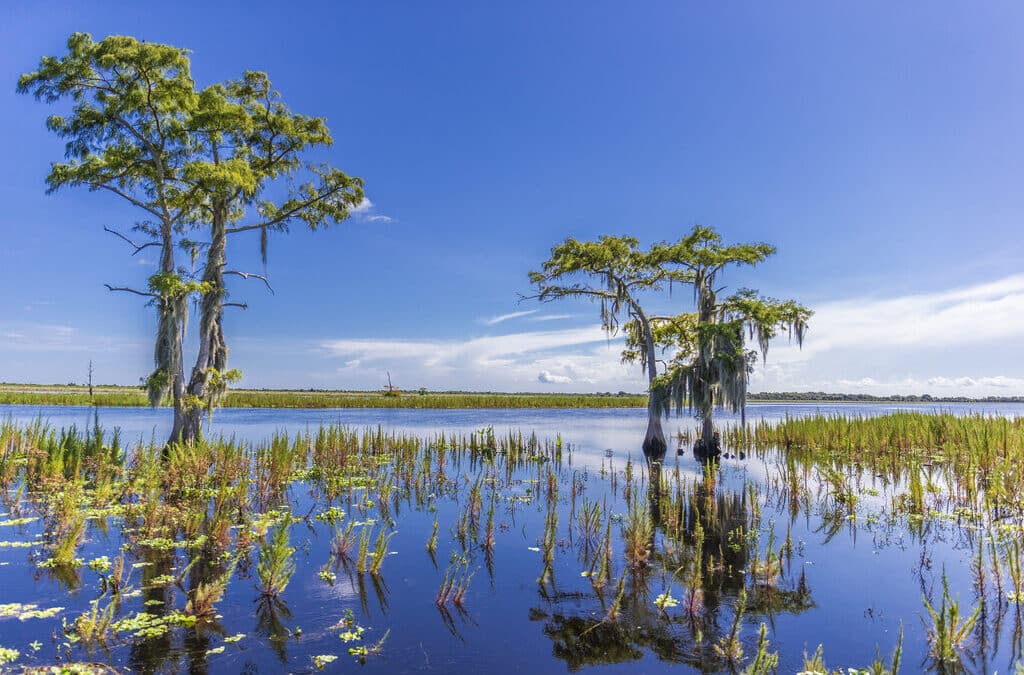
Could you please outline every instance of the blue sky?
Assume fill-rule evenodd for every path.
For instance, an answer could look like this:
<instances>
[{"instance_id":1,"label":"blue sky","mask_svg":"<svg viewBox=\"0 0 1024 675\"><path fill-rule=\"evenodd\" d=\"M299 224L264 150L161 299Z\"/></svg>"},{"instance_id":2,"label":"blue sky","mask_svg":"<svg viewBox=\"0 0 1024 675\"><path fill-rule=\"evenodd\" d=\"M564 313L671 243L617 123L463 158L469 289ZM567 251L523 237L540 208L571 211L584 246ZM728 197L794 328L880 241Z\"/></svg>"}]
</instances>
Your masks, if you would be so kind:
<instances>
[{"instance_id":1,"label":"blue sky","mask_svg":"<svg viewBox=\"0 0 1024 675\"><path fill-rule=\"evenodd\" d=\"M6 139L0 163L0 381L80 382L92 357L99 381L133 383L149 371L153 312L101 285L141 283L154 267L101 231L104 225L128 227L137 216L108 196L79 189L44 195L47 166L62 155L63 144L44 129L48 106L14 93L16 78L48 54L61 54L69 33L124 34L189 48L199 85L236 77L245 69L266 70L293 110L326 117L337 142L322 158L365 180L370 206L336 229L272 238L268 270L276 295L240 281L231 291L251 307L227 318L233 360L249 386L376 388L389 370L399 387L557 391L642 390L640 373L618 365L617 346L598 331L596 308L583 302L538 306L517 299L529 290L527 275L562 238L631 233L645 243L678 238L697 222L716 227L728 241L770 241L780 252L760 269L730 273L725 282L799 300L817 310L804 351L776 344L753 389L1002 394L1024 394L1024 368L1018 356L1024 331L1023 235L1024 6L1017 3L615 3L609 2L427 3L219 3L13 2L0 8L0 119ZM256 238L237 244L258 272ZM689 297L682 293L664 305L684 311Z\"/></svg>"}]
</instances>

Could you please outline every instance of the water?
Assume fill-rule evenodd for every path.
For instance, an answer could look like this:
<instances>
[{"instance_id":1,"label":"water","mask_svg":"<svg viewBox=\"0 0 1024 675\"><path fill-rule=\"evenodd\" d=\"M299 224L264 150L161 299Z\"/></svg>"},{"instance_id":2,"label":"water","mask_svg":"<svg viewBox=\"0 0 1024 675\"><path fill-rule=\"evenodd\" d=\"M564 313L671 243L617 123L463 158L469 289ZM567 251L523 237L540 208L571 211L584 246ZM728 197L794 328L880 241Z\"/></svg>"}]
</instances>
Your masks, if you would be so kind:
<instances>
[{"instance_id":1,"label":"water","mask_svg":"<svg viewBox=\"0 0 1024 675\"><path fill-rule=\"evenodd\" d=\"M207 434L231 436L254 443L266 440L277 431L295 433L331 424L341 424L359 428L379 426L420 436L430 436L441 431L469 432L491 426L498 432L535 432L538 436L552 438L559 434L577 447L579 459L599 457L609 448L625 454L639 455L638 440L646 431L646 418L642 411L635 409L476 409L461 410L383 409L248 409L226 408L217 411L207 429ZM171 433L171 413L170 409L128 408L93 408L81 406L42 406L0 405L0 418L25 424L41 417L57 427L77 426L80 430L89 427L98 413L101 425L109 430L118 426L125 440L162 441ZM972 414L1024 416L1024 403L969 404L783 403L751 403L747 408L748 422L817 415L875 416L898 411L947 412L958 415ZM682 428L697 429L689 416L666 418L664 426L667 436ZM739 416L722 411L715 418L723 423L738 422Z\"/></svg>"},{"instance_id":2,"label":"water","mask_svg":"<svg viewBox=\"0 0 1024 675\"><path fill-rule=\"evenodd\" d=\"M729 671L712 647L728 630L740 588L749 588L748 611L740 632L748 664L755 651L758 626L768 623L771 650L781 652L780 672L796 672L821 642L829 667L865 667L873 660L876 644L887 659L902 622L905 632L902 672L918 672L927 662L922 596L938 590L945 570L953 593L969 609L974 600L970 570L973 531L955 520L936 520L919 533L885 517L886 507L899 487L878 476L864 475L862 500L855 519L816 498L795 506L778 484L784 458L777 453L723 460L713 484L703 479L703 469L689 453L668 456L664 471L687 485L702 506L690 512L685 532L700 520L707 532L704 552L717 549L726 563L704 573L703 644L696 641L693 625L677 607L662 615L652 601L665 590L681 601L686 586L661 560L639 581L627 573L619 621L604 622L622 566L619 524L615 525L616 576L601 596L581 573L588 569L578 532L571 532L569 485L577 480L581 499L604 502L616 515L627 513L623 471L630 457L642 473L638 444L646 424L641 410L226 410L218 411L210 431L257 443L282 430L293 434L327 424L395 429L427 437L441 431L470 433L491 426L499 435L511 430L564 440L569 447L560 469L559 527L552 581L540 584L545 509L540 498L543 465L518 467L502 487L492 560L472 546L469 567L477 570L462 609L439 610L433 601L451 553L460 551L451 529L466 505L465 493L436 495L423 509L406 500L393 515L398 527L379 578L332 566L337 581L328 584L317 573L330 559L330 528L312 517L291 527L298 571L282 597L284 610L256 601L254 563L237 573L218 609L222 617L202 631L180 628L153 640L125 638L91 653L73 645L71 658L104 662L141 672L275 673L313 671L313 655L337 655L324 672L341 672L357 666L334 626L351 608L370 645L391 630L379 654L368 655L364 668L371 672L670 672ZM20 664L52 663L62 649L61 618L73 621L99 594L98 575L85 568L69 579L38 568L29 549L0 548L0 604L19 602L66 609L51 619L0 618L0 646L20 649ZM748 420L815 414L877 415L896 410L941 411L959 414L1021 415L1024 405L751 404ZM1020 653L1020 613L1011 605L983 643L975 636L970 672L1010 672ZM170 427L167 410L101 409L98 416L104 428L120 427L124 439L164 439ZM767 586L744 580L756 549L764 551L772 531L776 551L788 532L794 549L778 580ZM41 416L57 426L92 424L94 411L87 408L4 406L0 415L24 423ZM87 561L100 555L115 556L125 540L115 519L106 529L93 522L78 555ZM309 486L299 483L288 494L293 514L321 513L327 506ZM0 540L31 540L42 531L38 522L0 528ZM436 565L423 547L435 518L441 523ZM123 614L141 610L153 591L126 601ZM694 424L682 417L666 422L666 433ZM172 606L183 607L185 595L171 585ZM190 554L178 548L174 570L181 571ZM749 488L754 485L761 518L752 513ZM638 504L647 505L651 494L638 482ZM758 533L759 543L729 533L738 530ZM532 503L508 501L513 496L535 495ZM473 476L474 464L462 464L461 472ZM223 638L241 633L246 636L228 644ZM29 642L43 643L35 657ZM822 487L812 475L811 494Z\"/></svg>"}]
</instances>

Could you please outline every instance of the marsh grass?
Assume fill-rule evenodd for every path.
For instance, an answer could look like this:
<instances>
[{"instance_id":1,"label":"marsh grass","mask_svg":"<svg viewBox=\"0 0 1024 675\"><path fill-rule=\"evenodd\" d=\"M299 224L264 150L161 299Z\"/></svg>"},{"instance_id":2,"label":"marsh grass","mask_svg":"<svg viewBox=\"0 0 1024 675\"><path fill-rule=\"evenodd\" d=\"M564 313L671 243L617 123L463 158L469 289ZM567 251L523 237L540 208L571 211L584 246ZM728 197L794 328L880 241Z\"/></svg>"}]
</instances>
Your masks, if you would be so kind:
<instances>
[{"instance_id":1,"label":"marsh grass","mask_svg":"<svg viewBox=\"0 0 1024 675\"><path fill-rule=\"evenodd\" d=\"M273 536L266 541L261 548L257 570L262 595L273 598L280 596L284 592L297 567L292 559L296 549L290 546L289 533L289 524L283 523L275 529ZM211 587L210 594L216 593L216 587ZM285 517L290 520L290 515Z\"/></svg>"},{"instance_id":2,"label":"marsh grass","mask_svg":"<svg viewBox=\"0 0 1024 675\"><path fill-rule=\"evenodd\" d=\"M921 619L927 632L931 658L941 667L959 664L961 659L960 653L969 639L981 612L981 605L977 606L968 616L962 617L958 600L953 599L950 594L947 575L943 572L941 602L936 609L926 596L923 601L929 620Z\"/></svg>"},{"instance_id":3,"label":"marsh grass","mask_svg":"<svg viewBox=\"0 0 1024 675\"><path fill-rule=\"evenodd\" d=\"M431 409L530 408L638 408L647 406L647 396L630 394L584 394L429 392L417 395L389 396L385 392L282 390L254 390L236 389L228 392L220 406L243 408L396 408ZM142 407L151 405L146 392L140 387L98 387L91 398L86 387L70 386L0 385L0 404Z\"/></svg>"},{"instance_id":4,"label":"marsh grass","mask_svg":"<svg viewBox=\"0 0 1024 675\"><path fill-rule=\"evenodd\" d=\"M528 577L541 568L536 595L546 616L545 633L557 613L583 612L582 642L622 641L624 653L648 648L655 637L674 659L686 661L699 653L701 668L770 670L773 656L766 631L759 634L755 656L744 658L740 629L745 613L759 620L813 608L797 532L803 513L826 541L865 517L870 489L884 519L899 517L919 526L910 535L925 541L929 524L965 522L968 544L987 542L974 563L981 597L996 592L998 617L1022 589L1013 484L1001 454L1014 457L1014 428L995 421L985 442L973 419L959 423L959 433L975 436L979 449L972 464L975 487L958 486L959 474L936 459L954 448L910 452L904 463L894 461L915 443L917 422L900 426L884 419L874 422L890 432L862 429L863 439L886 439L883 448L844 446L829 434L845 425L826 421L819 427L745 428L743 438L755 458L788 433L789 450L772 456L772 472L765 483L728 484L723 468L708 464L695 471L607 461L589 477L562 460L568 444L485 428L469 434L438 434L424 439L383 430L328 426L298 434L279 434L258 446L216 437L170 449L142 444L126 449L93 427L74 441L40 423L22 426L0 423L0 474L11 518L42 516L48 553L74 562L86 533L90 547L108 539L103 528L120 526L124 549L97 581L111 601L93 607L67 629L83 644L155 639L179 628L213 631L217 605L253 586L230 581L257 578L257 623L276 651L295 639L279 597L304 564L288 537L293 520L326 532L335 570L323 567L322 579L351 588L362 616L370 616L374 601L386 617L390 590L383 564L391 545L408 545L410 533L396 534L408 512L419 512L424 529L413 539L433 554L440 545L455 548L447 569L420 560L441 615L472 625L467 596L476 572L485 564L492 581L506 569L494 553L530 547ZM972 631L946 595L928 620L942 644L954 644ZM124 616L119 595L129 607L132 560L142 565L141 593L167 620ZM310 513L295 520L290 510L309 495ZM442 527L454 540L437 541ZM678 600L670 598L668 589L683 589ZM85 521L96 530L75 531ZM91 568L81 570L87 587ZM778 528L773 518L789 515Z\"/></svg>"},{"instance_id":5,"label":"marsh grass","mask_svg":"<svg viewBox=\"0 0 1024 675\"><path fill-rule=\"evenodd\" d=\"M848 491L849 481L836 467L862 467L907 483L909 490L902 504L907 512L920 516L925 514L930 496L942 491L956 507L988 511L1000 517L1024 515L1024 474L1016 469L1024 460L1024 417L1012 418L980 415L958 416L946 413L898 412L874 417L823 415L731 426L725 430L723 441L733 448L752 450L782 448L790 458L820 466L838 502L855 509L856 494Z\"/></svg>"}]
</instances>

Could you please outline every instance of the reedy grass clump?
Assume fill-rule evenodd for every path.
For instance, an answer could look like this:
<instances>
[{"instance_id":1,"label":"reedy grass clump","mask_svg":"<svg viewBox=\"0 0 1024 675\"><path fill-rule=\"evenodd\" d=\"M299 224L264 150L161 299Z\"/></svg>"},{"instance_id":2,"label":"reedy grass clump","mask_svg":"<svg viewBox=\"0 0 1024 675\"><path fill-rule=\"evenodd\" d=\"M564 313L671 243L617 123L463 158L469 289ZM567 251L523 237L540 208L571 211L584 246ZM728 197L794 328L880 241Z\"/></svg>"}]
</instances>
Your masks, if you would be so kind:
<instances>
[{"instance_id":1,"label":"reedy grass clump","mask_svg":"<svg viewBox=\"0 0 1024 675\"><path fill-rule=\"evenodd\" d=\"M185 614L202 619L209 619L215 616L215 606L223 597L237 566L238 557L232 560L223 573L208 581L199 581L191 593L184 610ZM285 587L281 587L282 593Z\"/></svg>"},{"instance_id":2,"label":"reedy grass clump","mask_svg":"<svg viewBox=\"0 0 1024 675\"><path fill-rule=\"evenodd\" d=\"M464 604L464 599L473 577L478 569L470 569L470 560L454 555L452 560L445 572L434 602L441 608L450 602L458 608L462 608Z\"/></svg>"},{"instance_id":3,"label":"reedy grass clump","mask_svg":"<svg viewBox=\"0 0 1024 675\"><path fill-rule=\"evenodd\" d=\"M640 504L634 504L628 511L623 529L624 558L627 566L633 570L638 570L647 566L652 553L652 542L655 532L649 511Z\"/></svg>"},{"instance_id":4,"label":"reedy grass clump","mask_svg":"<svg viewBox=\"0 0 1024 675\"><path fill-rule=\"evenodd\" d=\"M961 619L959 602L951 597L947 576L943 572L942 583L943 593L939 607L935 608L926 596L923 600L930 622L922 621L927 632L931 658L939 667L948 667L960 663L960 652L970 637L981 611L981 605L976 606L971 614Z\"/></svg>"},{"instance_id":5,"label":"reedy grass clump","mask_svg":"<svg viewBox=\"0 0 1024 675\"><path fill-rule=\"evenodd\" d=\"M858 416L822 415L730 426L724 431L723 442L733 448L761 450L778 447L797 459L824 466L864 466L876 473L906 480L910 488L906 503L909 513L923 515L928 488L941 489L958 506L1003 515L1008 511L1020 516L1024 515L1024 473L1016 469L1024 460L1024 417L1012 418L980 415L958 416L947 413L897 412L878 416ZM847 482L841 478L834 484L842 489ZM850 495L839 490L836 495L842 498Z\"/></svg>"},{"instance_id":6,"label":"reedy grass clump","mask_svg":"<svg viewBox=\"0 0 1024 675\"><path fill-rule=\"evenodd\" d=\"M275 598L283 593L296 569L295 563L292 559L296 549L290 546L289 539L289 523L283 523L275 529L274 534L263 545L260 550L257 572L260 582L260 588L263 596Z\"/></svg>"},{"instance_id":7,"label":"reedy grass clump","mask_svg":"<svg viewBox=\"0 0 1024 675\"><path fill-rule=\"evenodd\" d=\"M871 675L898 675L902 659L904 630L901 622L899 628L897 642L889 662L885 662L877 646L874 661L866 668L858 669L850 668L845 671L841 669L831 670L826 664L824 658L824 646L820 644L812 655L808 655L805 650L803 657L803 666L801 672L810 675L829 675L833 673L856 672Z\"/></svg>"}]
</instances>

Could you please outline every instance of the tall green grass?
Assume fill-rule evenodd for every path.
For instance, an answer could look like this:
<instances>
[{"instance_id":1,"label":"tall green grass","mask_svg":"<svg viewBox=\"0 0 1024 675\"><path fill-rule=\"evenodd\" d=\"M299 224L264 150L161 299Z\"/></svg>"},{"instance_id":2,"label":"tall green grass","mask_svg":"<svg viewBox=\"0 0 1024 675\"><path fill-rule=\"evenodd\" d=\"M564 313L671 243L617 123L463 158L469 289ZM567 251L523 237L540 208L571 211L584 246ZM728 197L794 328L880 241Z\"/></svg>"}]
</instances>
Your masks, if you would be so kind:
<instances>
[{"instance_id":1,"label":"tall green grass","mask_svg":"<svg viewBox=\"0 0 1024 675\"><path fill-rule=\"evenodd\" d=\"M646 406L646 396L629 394L555 394L535 393L403 392L399 395L387 396L382 392L278 390L239 390L229 392L221 405L225 407L250 408L401 408L424 409L573 408L617 408ZM107 407L141 407L149 405L147 394L139 387L101 387L90 397L87 389L76 386L42 386L0 385L0 404L45 405L91 405Z\"/></svg>"}]
</instances>

